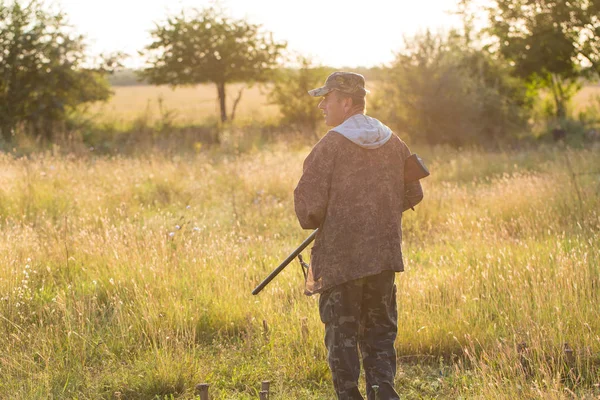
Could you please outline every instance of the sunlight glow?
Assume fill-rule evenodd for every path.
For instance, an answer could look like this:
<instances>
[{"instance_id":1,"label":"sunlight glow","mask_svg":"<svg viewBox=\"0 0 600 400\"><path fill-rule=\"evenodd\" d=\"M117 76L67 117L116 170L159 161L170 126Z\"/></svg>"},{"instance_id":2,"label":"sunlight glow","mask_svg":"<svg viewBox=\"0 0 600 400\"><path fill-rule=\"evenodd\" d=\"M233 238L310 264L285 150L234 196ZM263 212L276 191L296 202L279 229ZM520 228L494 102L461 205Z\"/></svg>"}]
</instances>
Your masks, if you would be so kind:
<instances>
[{"instance_id":1,"label":"sunlight glow","mask_svg":"<svg viewBox=\"0 0 600 400\"><path fill-rule=\"evenodd\" d=\"M233 18L247 18L251 23L257 23L273 33L276 40L287 41L289 50L311 57L315 62L336 67L374 66L392 61L395 53L402 48L404 35L409 36L428 28L437 31L460 25L458 17L449 14L449 10L456 10L456 0L422 0L418 2L405 0L390 1L386 0L355 1L325 0L305 0L301 2L291 2L276 0L226 0L219 2ZM56 0L68 16L71 23L78 32L86 36L91 54L120 51L132 56L125 62L128 67L139 67L142 63L136 53L151 41L149 33L155 22L164 21L167 15L179 12L183 8L203 8L215 3L209 0L180 0L176 2L164 0Z\"/></svg>"}]
</instances>

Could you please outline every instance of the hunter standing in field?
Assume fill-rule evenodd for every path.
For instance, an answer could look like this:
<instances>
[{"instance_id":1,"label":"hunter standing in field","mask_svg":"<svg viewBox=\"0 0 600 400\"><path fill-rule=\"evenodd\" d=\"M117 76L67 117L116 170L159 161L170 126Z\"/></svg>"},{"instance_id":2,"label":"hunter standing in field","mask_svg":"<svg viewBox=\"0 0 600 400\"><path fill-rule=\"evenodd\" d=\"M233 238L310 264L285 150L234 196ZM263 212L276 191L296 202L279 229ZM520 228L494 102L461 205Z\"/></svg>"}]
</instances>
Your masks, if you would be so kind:
<instances>
[{"instance_id":1,"label":"hunter standing in field","mask_svg":"<svg viewBox=\"0 0 600 400\"><path fill-rule=\"evenodd\" d=\"M394 379L396 372L396 356L394 344L397 333L397 315L395 273L404 270L401 244L402 236L401 223L402 213L422 200L423 193L419 182L404 184L404 161L411 154L406 144L378 120L365 115L366 82L361 74L346 72L335 72L328 77L323 87L309 91L310 96L323 97L318 107L323 111L327 126L333 127L314 147L304 162L302 176L294 192L296 214L303 229L319 229L312 249L310 267L306 285L306 295L320 293L319 310L321 319L325 326L325 341L334 386L338 399L363 399L358 387L360 371L359 348L362 357L369 399L399 399L394 387Z\"/></svg>"}]
</instances>

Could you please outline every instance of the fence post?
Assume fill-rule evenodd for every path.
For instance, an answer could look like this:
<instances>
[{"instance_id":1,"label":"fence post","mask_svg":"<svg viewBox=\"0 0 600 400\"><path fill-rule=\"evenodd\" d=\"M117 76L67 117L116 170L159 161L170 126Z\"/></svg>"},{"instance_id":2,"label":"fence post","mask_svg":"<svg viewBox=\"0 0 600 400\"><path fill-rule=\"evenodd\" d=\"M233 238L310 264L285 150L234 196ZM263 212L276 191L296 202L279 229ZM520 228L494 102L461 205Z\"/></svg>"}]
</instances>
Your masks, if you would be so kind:
<instances>
[{"instance_id":1,"label":"fence post","mask_svg":"<svg viewBox=\"0 0 600 400\"><path fill-rule=\"evenodd\" d=\"M264 391L269 392L270 388L270 381L262 381L261 384L261 390Z\"/></svg>"},{"instance_id":2,"label":"fence post","mask_svg":"<svg viewBox=\"0 0 600 400\"><path fill-rule=\"evenodd\" d=\"M262 381L261 384L261 391L266 392L266 399L268 400L270 392L270 381Z\"/></svg>"},{"instance_id":3,"label":"fence post","mask_svg":"<svg viewBox=\"0 0 600 400\"><path fill-rule=\"evenodd\" d=\"M200 400L209 400L209 395L208 388L209 390L209 385L205 383L201 383L201 384L196 385L196 393L200 396Z\"/></svg>"},{"instance_id":4,"label":"fence post","mask_svg":"<svg viewBox=\"0 0 600 400\"><path fill-rule=\"evenodd\" d=\"M260 391L259 394L259 399L262 400L268 400L268 392L266 391Z\"/></svg>"}]
</instances>

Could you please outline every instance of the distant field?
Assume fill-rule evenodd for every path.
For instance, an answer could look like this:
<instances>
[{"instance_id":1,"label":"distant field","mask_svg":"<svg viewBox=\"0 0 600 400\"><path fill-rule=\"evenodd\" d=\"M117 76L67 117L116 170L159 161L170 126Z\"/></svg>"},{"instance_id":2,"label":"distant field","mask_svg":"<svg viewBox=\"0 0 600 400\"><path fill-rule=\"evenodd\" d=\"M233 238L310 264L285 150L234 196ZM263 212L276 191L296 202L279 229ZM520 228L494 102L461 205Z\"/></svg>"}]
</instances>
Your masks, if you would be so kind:
<instances>
[{"instance_id":1,"label":"distant field","mask_svg":"<svg viewBox=\"0 0 600 400\"><path fill-rule=\"evenodd\" d=\"M596 106L600 106L600 85L595 85L593 86L587 86L578 92L574 97L574 101L575 111L580 111L584 109L586 105L594 102Z\"/></svg>"},{"instance_id":2,"label":"distant field","mask_svg":"<svg viewBox=\"0 0 600 400\"><path fill-rule=\"evenodd\" d=\"M213 84L205 84L192 87L185 87L173 89L167 86L117 86L113 88L115 93L109 102L96 104L91 110L101 120L120 121L126 124L144 116L152 120L160 118L161 112L159 105L162 99L163 113L170 109L174 113L176 124L189 124L203 121L209 118L219 118L219 110L216 89ZM245 89L236 113L238 119L266 119L278 115L278 107L269 103L267 97L268 87L256 85ZM576 112L581 110L592 101L595 96L600 96L600 86L587 86L577 93L573 101ZM230 115L233 102L243 84L232 84L227 87L227 110ZM369 86L373 93L374 83Z\"/></svg>"},{"instance_id":3,"label":"distant field","mask_svg":"<svg viewBox=\"0 0 600 400\"><path fill-rule=\"evenodd\" d=\"M173 89L167 86L118 86L113 88L114 95L109 102L96 104L91 111L102 120L117 120L127 123L146 115L151 119L156 119L169 110L174 112L176 123L185 124L203 121L209 118L218 118L220 114L216 88L213 84L204 84L191 87L184 87ZM267 95L267 88L256 86L245 89L238 107L236 113L239 118L251 118L264 119L278 114L277 106L268 104ZM240 89L246 85L240 84L232 84L227 87L227 113L231 113L233 103ZM162 100L162 113L160 105Z\"/></svg>"}]
</instances>

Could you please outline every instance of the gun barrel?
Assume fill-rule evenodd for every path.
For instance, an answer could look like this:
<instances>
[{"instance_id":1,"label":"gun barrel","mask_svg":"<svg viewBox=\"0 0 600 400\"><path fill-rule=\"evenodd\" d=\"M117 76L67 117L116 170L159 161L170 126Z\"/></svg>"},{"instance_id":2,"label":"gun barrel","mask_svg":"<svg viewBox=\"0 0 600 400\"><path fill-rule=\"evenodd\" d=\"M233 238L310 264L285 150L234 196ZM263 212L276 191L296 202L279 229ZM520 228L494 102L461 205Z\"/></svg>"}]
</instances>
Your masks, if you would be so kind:
<instances>
[{"instance_id":1,"label":"gun barrel","mask_svg":"<svg viewBox=\"0 0 600 400\"><path fill-rule=\"evenodd\" d=\"M252 292L253 295L257 295L268 284L292 261L311 243L313 242L319 229L314 230L310 236L305 239L300 246L291 253L277 268L273 270L269 276L262 281Z\"/></svg>"}]
</instances>

